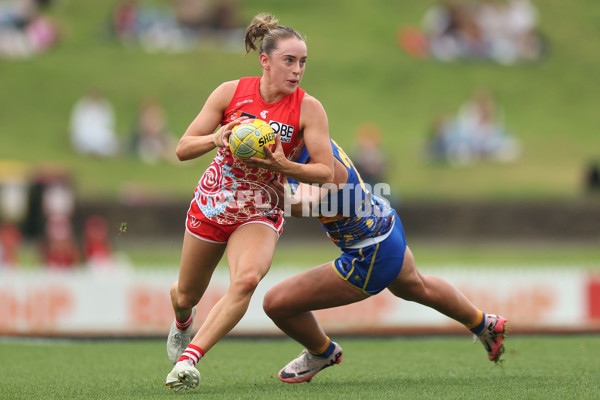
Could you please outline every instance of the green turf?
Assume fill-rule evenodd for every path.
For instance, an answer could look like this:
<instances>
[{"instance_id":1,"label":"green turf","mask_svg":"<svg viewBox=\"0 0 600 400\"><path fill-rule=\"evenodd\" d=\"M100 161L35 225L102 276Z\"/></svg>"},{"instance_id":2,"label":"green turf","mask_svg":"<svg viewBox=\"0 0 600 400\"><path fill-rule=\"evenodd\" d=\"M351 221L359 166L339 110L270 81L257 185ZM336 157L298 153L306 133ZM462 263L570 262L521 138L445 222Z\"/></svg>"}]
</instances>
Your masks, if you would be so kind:
<instances>
[{"instance_id":1,"label":"green turf","mask_svg":"<svg viewBox=\"0 0 600 400\"><path fill-rule=\"evenodd\" d=\"M585 165L593 158L599 157L597 128L600 124L597 106L600 102L600 52L595 50L600 39L600 16L596 0L562 0L534 3L540 9L540 28L549 41L549 53L538 63L504 67L488 62L447 64L414 60L397 47L396 30L402 25L418 25L427 9L438 0L411 2L345 0L290 2L260 0L239 3L244 25L259 11L269 11L307 36L309 57L302 86L321 101L328 112L332 136L349 150L357 127L365 121L378 121L384 129L385 145L394 160L388 180L403 199L443 199L452 198L485 199L576 198L582 195L582 176ZM116 198L133 182L150 196L187 199L211 156L179 166L165 164L148 166L135 159L97 160L75 155L69 150L67 133L69 113L75 101L92 85L101 87L116 107L118 131L123 140L129 136L138 102L145 95L154 95L165 105L171 128L179 138L213 89L223 81L261 73L255 53L246 58L208 46L189 54L149 54L135 46L125 47L106 39L104 28L114 0L56 2L50 14L59 21L63 40L55 50L31 60L14 61L0 60L0 133L2 140L0 159L15 159L29 164L60 163L73 171L79 199ZM511 165L484 164L462 169L427 165L422 158L423 143L435 113L442 109L453 112L478 87L488 87L505 109L507 125L524 144L523 158Z\"/></svg>"},{"instance_id":2,"label":"green turf","mask_svg":"<svg viewBox=\"0 0 600 400\"><path fill-rule=\"evenodd\" d=\"M46 342L0 341L0 351L3 361L0 365L0 399L157 399L178 397L209 399L492 399L598 399L600 395L600 336L510 337L506 340L507 351L504 363L498 366L488 361L480 344L473 345L466 334L462 337L363 339L339 338L339 342L344 348L343 364L321 372L310 384L287 385L278 381L276 372L300 351L300 346L289 340L224 340L209 352L199 367L202 377L200 386L196 389L175 394L163 387L165 378L172 366L167 360L163 341Z\"/></svg>"}]
</instances>

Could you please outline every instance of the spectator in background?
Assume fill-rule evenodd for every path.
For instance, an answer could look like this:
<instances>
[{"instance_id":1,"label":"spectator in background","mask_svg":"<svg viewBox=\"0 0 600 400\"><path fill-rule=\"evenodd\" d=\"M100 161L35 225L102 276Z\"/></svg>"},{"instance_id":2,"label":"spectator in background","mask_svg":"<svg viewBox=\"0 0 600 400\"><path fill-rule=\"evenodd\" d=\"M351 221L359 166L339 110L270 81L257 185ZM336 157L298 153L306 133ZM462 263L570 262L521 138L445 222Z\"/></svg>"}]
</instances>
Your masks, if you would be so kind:
<instances>
[{"instance_id":1,"label":"spectator in background","mask_svg":"<svg viewBox=\"0 0 600 400\"><path fill-rule=\"evenodd\" d=\"M461 58L476 58L481 56L484 51L483 34L467 4L456 1L444 1L428 10L424 17L422 25L425 32L430 42L430 50L432 55L438 59L444 61L452 61Z\"/></svg>"},{"instance_id":2,"label":"spectator in background","mask_svg":"<svg viewBox=\"0 0 600 400\"><path fill-rule=\"evenodd\" d=\"M137 0L123 0L115 5L112 12L111 21L111 29L113 34L123 42L126 43L135 42L137 35L137 12L138 4Z\"/></svg>"},{"instance_id":3,"label":"spectator in background","mask_svg":"<svg viewBox=\"0 0 600 400\"><path fill-rule=\"evenodd\" d=\"M75 195L70 174L67 169L59 166L46 165L39 173L37 180L43 183L38 206L41 210L41 217L43 221L43 235L41 239L41 251L42 261L50 268L62 269L77 266L81 263L81 255L74 234L71 220L75 210Z\"/></svg>"},{"instance_id":4,"label":"spectator in background","mask_svg":"<svg viewBox=\"0 0 600 400\"><path fill-rule=\"evenodd\" d=\"M240 50L240 38L243 38L245 32L243 24L241 24L239 14L240 6L236 0L217 0L213 14L213 30L220 46L228 51L237 52Z\"/></svg>"},{"instance_id":5,"label":"spectator in background","mask_svg":"<svg viewBox=\"0 0 600 400\"><path fill-rule=\"evenodd\" d=\"M540 56L542 49L541 40L537 32L538 16L537 10L529 0L509 0L505 2L501 2L490 0L484 0L477 3L473 10L473 14L485 37L489 57L502 64L509 65L521 60L532 61Z\"/></svg>"},{"instance_id":6,"label":"spectator in background","mask_svg":"<svg viewBox=\"0 0 600 400\"><path fill-rule=\"evenodd\" d=\"M26 207L28 199L27 192L28 183L26 177L28 170L27 163L8 160L0 160L0 268L5 267L14 267L19 265L19 248L23 239L23 233L19 226L24 220L26 216Z\"/></svg>"},{"instance_id":7,"label":"spectator in background","mask_svg":"<svg viewBox=\"0 0 600 400\"><path fill-rule=\"evenodd\" d=\"M460 108L457 118L458 127L457 128L468 141L471 155L475 158L482 159L493 159L501 161L513 161L519 156L519 146L516 140L509 134L504 121L504 115L502 110L496 103L490 92L486 90L480 89L474 93L472 97Z\"/></svg>"},{"instance_id":8,"label":"spectator in background","mask_svg":"<svg viewBox=\"0 0 600 400\"><path fill-rule=\"evenodd\" d=\"M119 150L119 145L117 135L115 131L115 114L112 106L99 89L91 88L85 96L78 100L72 110L70 122L70 131L71 145L76 152L83 155L89 155L103 157L110 157L116 155Z\"/></svg>"},{"instance_id":9,"label":"spectator in background","mask_svg":"<svg viewBox=\"0 0 600 400\"><path fill-rule=\"evenodd\" d=\"M127 44L139 44L149 52L181 52L194 50L198 44L209 43L215 44L224 51L241 51L239 43L244 38L244 27L238 22L239 4L234 0L170 0L164 4L152 4L131 0L122 0L116 4L110 15L109 20L111 34L121 42Z\"/></svg>"},{"instance_id":10,"label":"spectator in background","mask_svg":"<svg viewBox=\"0 0 600 400\"><path fill-rule=\"evenodd\" d=\"M167 126L167 116L165 110L157 99L152 97L146 97L141 100L139 107L132 140L131 145L131 149L133 153L140 157L140 159L149 164L154 164L162 160L166 160L172 162L176 161L175 149L177 142L170 132Z\"/></svg>"},{"instance_id":11,"label":"spectator in background","mask_svg":"<svg viewBox=\"0 0 600 400\"><path fill-rule=\"evenodd\" d=\"M189 47L183 32L178 25L172 6L168 4L140 2L136 0L121 0L114 7L109 17L109 26L111 35L124 44L139 44L149 52L157 52L161 51L172 52L177 52L185 50Z\"/></svg>"},{"instance_id":12,"label":"spectator in background","mask_svg":"<svg viewBox=\"0 0 600 400\"><path fill-rule=\"evenodd\" d=\"M59 30L55 21L51 17L41 14L40 7L47 4L34 0L19 0L19 1L0 3L0 57L17 59L22 58L29 58L37 54L45 52L58 42L59 38Z\"/></svg>"},{"instance_id":13,"label":"spectator in background","mask_svg":"<svg viewBox=\"0 0 600 400\"><path fill-rule=\"evenodd\" d=\"M461 106L457 115L453 119L444 114L437 116L433 124L432 132L427 144L428 158L433 161L445 161L455 166L468 165L478 161L490 159L505 162L510 162L516 160L520 154L520 144L508 131L505 125L503 112L497 105L491 94L486 90L480 89L474 93L472 97Z\"/></svg>"},{"instance_id":14,"label":"spectator in background","mask_svg":"<svg viewBox=\"0 0 600 400\"><path fill-rule=\"evenodd\" d=\"M7 222L2 222L0 225L0 267L15 267L19 265L19 248L23 238L21 233L17 226L13 223Z\"/></svg>"},{"instance_id":15,"label":"spectator in background","mask_svg":"<svg viewBox=\"0 0 600 400\"><path fill-rule=\"evenodd\" d=\"M585 185L586 189L589 194L600 194L600 163L597 161L590 163L590 164L586 170L585 177Z\"/></svg>"},{"instance_id":16,"label":"spectator in background","mask_svg":"<svg viewBox=\"0 0 600 400\"><path fill-rule=\"evenodd\" d=\"M40 9L44 9L48 8L53 5L56 1L57 0L34 0L37 4Z\"/></svg>"},{"instance_id":17,"label":"spectator in background","mask_svg":"<svg viewBox=\"0 0 600 400\"><path fill-rule=\"evenodd\" d=\"M425 150L427 159L432 162L443 162L447 161L449 142L452 136L452 130L454 125L454 121L452 116L446 112L439 112L434 118L430 130L428 139Z\"/></svg>"},{"instance_id":18,"label":"spectator in background","mask_svg":"<svg viewBox=\"0 0 600 400\"><path fill-rule=\"evenodd\" d=\"M505 65L510 65L520 61L533 61L540 58L544 50L544 43L538 31L538 12L530 0L481 0L469 2L464 0L448 1L444 0L430 8L426 13L422 22L422 30L429 43L429 54L440 61L447 61L483 59L489 59ZM413 41L402 40L400 43L410 55L422 58L424 51L421 47L416 53L412 46ZM400 31L406 33L408 28L401 28ZM419 37L413 31L411 37Z\"/></svg>"},{"instance_id":19,"label":"spectator in background","mask_svg":"<svg viewBox=\"0 0 600 400\"><path fill-rule=\"evenodd\" d=\"M106 266L112 264L113 260L113 249L108 237L108 225L105 219L99 216L90 216L85 222L83 236L83 249L84 257L87 263L93 266Z\"/></svg>"},{"instance_id":20,"label":"spectator in background","mask_svg":"<svg viewBox=\"0 0 600 400\"><path fill-rule=\"evenodd\" d=\"M244 28L239 19L239 3L235 0L173 0L173 4L176 18L180 26L184 31L187 38L200 43L212 41L222 49L226 51L238 51L242 50L239 45L244 36Z\"/></svg>"},{"instance_id":21,"label":"spectator in background","mask_svg":"<svg viewBox=\"0 0 600 400\"><path fill-rule=\"evenodd\" d=\"M205 0L172 0L175 17L180 26L190 34L194 34L206 30L211 24L211 10L209 2Z\"/></svg>"},{"instance_id":22,"label":"spectator in background","mask_svg":"<svg viewBox=\"0 0 600 400\"><path fill-rule=\"evenodd\" d=\"M238 12L239 6L235 0L218 0L215 6L215 9L213 15L213 27L216 31L223 32L223 31L240 29L240 25L238 16Z\"/></svg>"},{"instance_id":23,"label":"spectator in background","mask_svg":"<svg viewBox=\"0 0 600 400\"><path fill-rule=\"evenodd\" d=\"M80 265L81 261L81 256L73 231L70 219L66 215L56 214L49 217L46 221L46 226L45 235L42 244L42 255L44 264L49 268L54 269L69 269Z\"/></svg>"},{"instance_id":24,"label":"spectator in background","mask_svg":"<svg viewBox=\"0 0 600 400\"><path fill-rule=\"evenodd\" d=\"M378 183L382 183L386 181L386 174L388 167L388 158L382 146L382 132L380 126L374 123L365 123L358 127L356 134L356 140L353 152L353 158L355 166L359 171L363 180L373 186Z\"/></svg>"},{"instance_id":25,"label":"spectator in background","mask_svg":"<svg viewBox=\"0 0 600 400\"><path fill-rule=\"evenodd\" d=\"M218 34L223 31L240 29L241 26L238 20L238 12L239 6L235 0L173 0L174 12L177 20L181 26L204 35Z\"/></svg>"}]
</instances>

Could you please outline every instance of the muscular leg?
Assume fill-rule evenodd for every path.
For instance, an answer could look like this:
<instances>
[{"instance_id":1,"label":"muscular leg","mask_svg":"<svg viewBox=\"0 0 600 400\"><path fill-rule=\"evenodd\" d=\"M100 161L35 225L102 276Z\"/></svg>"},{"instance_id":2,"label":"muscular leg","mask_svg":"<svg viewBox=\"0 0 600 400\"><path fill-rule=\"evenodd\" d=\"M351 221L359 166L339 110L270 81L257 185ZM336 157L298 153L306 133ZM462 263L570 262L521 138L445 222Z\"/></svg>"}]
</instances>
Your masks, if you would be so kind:
<instances>
[{"instance_id":1,"label":"muscular leg","mask_svg":"<svg viewBox=\"0 0 600 400\"><path fill-rule=\"evenodd\" d=\"M224 253L226 245L208 242L197 238L186 231L184 238L182 250L181 262L178 281L173 284L170 292L173 308L177 319L184 320L189 317L192 308L198 303L205 291L209 283L213 273L217 265Z\"/></svg>"},{"instance_id":2,"label":"muscular leg","mask_svg":"<svg viewBox=\"0 0 600 400\"><path fill-rule=\"evenodd\" d=\"M277 234L268 226L257 223L251 223L238 228L230 237L227 248L227 256L230 272L230 285L226 293L212 308L203 324L196 334L191 343L201 348L206 352L228 333L241 319L247 310L251 297L259 283L269 270L277 240Z\"/></svg>"},{"instance_id":3,"label":"muscular leg","mask_svg":"<svg viewBox=\"0 0 600 400\"><path fill-rule=\"evenodd\" d=\"M326 341L326 335L314 317L312 310L325 309L361 301L369 296L341 279L336 273L330 263L326 263L285 280L268 291L264 298L263 307L266 313L282 331L308 349L319 349Z\"/></svg>"},{"instance_id":4,"label":"muscular leg","mask_svg":"<svg viewBox=\"0 0 600 400\"><path fill-rule=\"evenodd\" d=\"M413 301L432 308L449 317L465 325L472 323L478 317L478 309L467 299L465 295L448 282L435 276L423 275L416 268L414 257L407 246L405 253L404 262L401 271L396 279L388 288L394 295L409 301Z\"/></svg>"}]
</instances>

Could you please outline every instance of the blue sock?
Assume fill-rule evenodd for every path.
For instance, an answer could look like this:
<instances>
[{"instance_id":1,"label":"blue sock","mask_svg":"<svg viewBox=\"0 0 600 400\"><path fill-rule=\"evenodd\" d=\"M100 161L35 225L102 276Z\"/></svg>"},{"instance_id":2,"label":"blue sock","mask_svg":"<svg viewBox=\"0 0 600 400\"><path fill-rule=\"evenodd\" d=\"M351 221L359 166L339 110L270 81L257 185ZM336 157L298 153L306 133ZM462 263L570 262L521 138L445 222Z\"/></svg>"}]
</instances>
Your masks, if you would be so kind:
<instances>
[{"instance_id":1,"label":"blue sock","mask_svg":"<svg viewBox=\"0 0 600 400\"><path fill-rule=\"evenodd\" d=\"M333 352L335 348L335 343L332 341L330 341L330 343L326 350L324 352L314 355L321 357L329 357Z\"/></svg>"}]
</instances>

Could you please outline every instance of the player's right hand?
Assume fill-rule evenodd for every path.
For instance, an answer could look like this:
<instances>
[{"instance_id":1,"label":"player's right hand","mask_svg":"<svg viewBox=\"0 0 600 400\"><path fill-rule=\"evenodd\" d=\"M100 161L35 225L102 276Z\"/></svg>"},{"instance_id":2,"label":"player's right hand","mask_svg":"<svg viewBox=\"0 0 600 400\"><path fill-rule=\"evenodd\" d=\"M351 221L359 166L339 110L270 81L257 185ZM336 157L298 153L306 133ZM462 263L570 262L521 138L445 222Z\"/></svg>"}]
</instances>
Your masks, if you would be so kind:
<instances>
[{"instance_id":1,"label":"player's right hand","mask_svg":"<svg viewBox=\"0 0 600 400\"><path fill-rule=\"evenodd\" d=\"M233 127L241 123L242 123L248 119L248 117L241 117L225 125L220 128L214 133L213 138L213 142L216 147L229 147L229 138L232 132Z\"/></svg>"}]
</instances>

